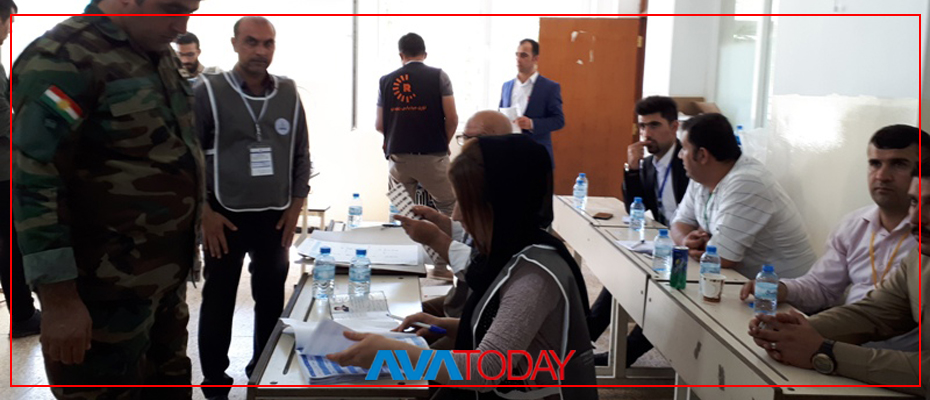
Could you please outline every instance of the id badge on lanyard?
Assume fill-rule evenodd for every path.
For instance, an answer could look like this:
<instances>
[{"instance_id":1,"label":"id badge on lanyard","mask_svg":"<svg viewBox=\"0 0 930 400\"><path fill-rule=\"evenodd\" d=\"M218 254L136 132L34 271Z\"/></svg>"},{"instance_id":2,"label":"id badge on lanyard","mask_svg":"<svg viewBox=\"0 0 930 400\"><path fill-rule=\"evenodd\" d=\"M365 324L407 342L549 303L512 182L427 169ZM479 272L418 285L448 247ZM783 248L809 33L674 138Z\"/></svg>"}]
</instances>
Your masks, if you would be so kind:
<instances>
[{"instance_id":1,"label":"id badge on lanyard","mask_svg":"<svg viewBox=\"0 0 930 400\"><path fill-rule=\"evenodd\" d=\"M251 177L274 176L273 159L273 151L271 146L259 143L258 144L254 144L249 147L249 158Z\"/></svg>"},{"instance_id":2,"label":"id badge on lanyard","mask_svg":"<svg viewBox=\"0 0 930 400\"><path fill-rule=\"evenodd\" d=\"M273 151L270 145L262 143L262 132L260 122L264 116L267 109L268 99L263 99L260 114L256 117L246 96L239 90L237 90L255 126L255 131L257 143L253 144L249 146L249 168L251 177L274 176L273 159Z\"/></svg>"}]
</instances>

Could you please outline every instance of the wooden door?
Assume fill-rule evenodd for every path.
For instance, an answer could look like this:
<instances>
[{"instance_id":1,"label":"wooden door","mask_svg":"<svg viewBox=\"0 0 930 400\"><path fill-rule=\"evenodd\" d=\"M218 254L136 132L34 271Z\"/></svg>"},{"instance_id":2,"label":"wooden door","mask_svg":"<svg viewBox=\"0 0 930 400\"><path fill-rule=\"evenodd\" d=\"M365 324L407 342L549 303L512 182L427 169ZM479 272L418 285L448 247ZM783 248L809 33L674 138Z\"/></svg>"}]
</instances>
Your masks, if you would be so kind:
<instances>
[{"instance_id":1,"label":"wooden door","mask_svg":"<svg viewBox=\"0 0 930 400\"><path fill-rule=\"evenodd\" d=\"M636 137L634 104L641 96L643 55L641 34L645 27L645 18L541 18L539 39L541 50L539 65L540 74L561 84L566 126L552 135L555 164L555 193L571 194L575 176L584 171L589 178L589 195L622 198L623 165L626 161L626 148Z\"/></svg>"}]
</instances>

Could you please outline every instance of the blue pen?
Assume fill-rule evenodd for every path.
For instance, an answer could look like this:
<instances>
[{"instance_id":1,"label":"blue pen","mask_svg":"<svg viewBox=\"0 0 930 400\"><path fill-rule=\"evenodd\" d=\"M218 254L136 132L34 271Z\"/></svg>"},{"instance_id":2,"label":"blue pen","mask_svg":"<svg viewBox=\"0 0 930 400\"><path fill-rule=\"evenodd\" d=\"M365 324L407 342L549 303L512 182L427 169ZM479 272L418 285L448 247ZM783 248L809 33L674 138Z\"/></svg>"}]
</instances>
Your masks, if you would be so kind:
<instances>
[{"instance_id":1,"label":"blue pen","mask_svg":"<svg viewBox=\"0 0 930 400\"><path fill-rule=\"evenodd\" d=\"M447 334L447 331L443 328L434 325L430 325L425 323L419 322L414 322L412 325L422 328L427 328L430 332L443 335ZM389 317L398 321L403 321L404 318L391 314L387 314Z\"/></svg>"}]
</instances>

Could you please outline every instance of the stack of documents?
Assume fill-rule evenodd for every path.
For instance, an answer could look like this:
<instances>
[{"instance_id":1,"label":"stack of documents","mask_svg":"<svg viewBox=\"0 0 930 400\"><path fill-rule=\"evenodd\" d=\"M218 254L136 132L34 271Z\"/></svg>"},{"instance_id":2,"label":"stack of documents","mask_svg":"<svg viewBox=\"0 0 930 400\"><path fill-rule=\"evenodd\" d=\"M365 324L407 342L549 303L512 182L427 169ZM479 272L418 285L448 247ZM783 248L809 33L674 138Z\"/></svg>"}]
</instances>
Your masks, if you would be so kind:
<instances>
[{"instance_id":1,"label":"stack of documents","mask_svg":"<svg viewBox=\"0 0 930 400\"><path fill-rule=\"evenodd\" d=\"M348 243L322 240L318 240L311 236L302 242L298 249L298 253L304 256L315 258L319 256L321 247L329 247L332 255L337 263L349 264L356 255L356 250L360 248L367 250L367 256L372 264L395 265L416 265L420 263L419 252L419 246L414 244L408 245L364 244ZM319 234L315 236L323 236Z\"/></svg>"},{"instance_id":2,"label":"stack of documents","mask_svg":"<svg viewBox=\"0 0 930 400\"><path fill-rule=\"evenodd\" d=\"M310 355L296 350L301 370L309 384L317 384L321 385L338 384L352 382L364 381L368 374L368 369L356 366L341 366L334 362L329 360L323 355ZM423 338L409 334L395 334L393 335L384 335L394 339L420 347L428 349L428 345ZM385 379L390 378L390 372L385 364L379 373L379 379ZM328 323L338 325L340 324L330 321Z\"/></svg>"},{"instance_id":3,"label":"stack of documents","mask_svg":"<svg viewBox=\"0 0 930 400\"><path fill-rule=\"evenodd\" d=\"M377 292L365 297L355 297L346 295L336 296L331 302L325 303L332 315L333 319L323 319L318 322L304 322L282 317L282 322L288 326L283 332L295 335L295 351L301 370L309 384L336 384L350 382L364 381L370 366L341 366L327 359L326 355L343 351L357 343L344 337L345 331L368 332L375 333L423 348L428 348L427 342L421 337L409 333L391 332L399 323L388 316L389 312L387 302L382 292ZM389 377L390 373L385 365L379 373L379 379Z\"/></svg>"}]
</instances>

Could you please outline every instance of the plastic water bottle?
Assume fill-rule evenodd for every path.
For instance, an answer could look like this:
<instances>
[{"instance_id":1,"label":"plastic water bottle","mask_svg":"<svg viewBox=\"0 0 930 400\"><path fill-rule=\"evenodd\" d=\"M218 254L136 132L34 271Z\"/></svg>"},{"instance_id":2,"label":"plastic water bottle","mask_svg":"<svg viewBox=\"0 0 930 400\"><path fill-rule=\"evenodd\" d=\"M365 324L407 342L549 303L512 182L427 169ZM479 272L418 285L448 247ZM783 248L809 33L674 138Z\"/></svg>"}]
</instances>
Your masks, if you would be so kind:
<instances>
[{"instance_id":1,"label":"plastic water bottle","mask_svg":"<svg viewBox=\"0 0 930 400\"><path fill-rule=\"evenodd\" d=\"M776 314L778 287L779 283L778 278L774 271L774 266L767 264L763 266L762 271L756 277L754 295L754 310L755 314L775 315Z\"/></svg>"},{"instance_id":2,"label":"plastic water bottle","mask_svg":"<svg viewBox=\"0 0 930 400\"><path fill-rule=\"evenodd\" d=\"M362 215L363 211L362 204L360 197L358 193L354 193L352 202L350 203L348 219L348 227L351 229L357 228L361 225L362 221Z\"/></svg>"},{"instance_id":3,"label":"plastic water bottle","mask_svg":"<svg viewBox=\"0 0 930 400\"><path fill-rule=\"evenodd\" d=\"M322 247L320 250L320 256L315 259L313 269L313 290L314 298L319 299L332 299L335 285L334 281L336 265L335 260L330 254L332 250L328 247Z\"/></svg>"},{"instance_id":4,"label":"plastic water bottle","mask_svg":"<svg viewBox=\"0 0 930 400\"><path fill-rule=\"evenodd\" d=\"M741 125L737 125L735 136L738 146L742 147L742 142L744 137L744 133L743 126Z\"/></svg>"},{"instance_id":5,"label":"plastic water bottle","mask_svg":"<svg viewBox=\"0 0 930 400\"><path fill-rule=\"evenodd\" d=\"M367 256L367 251L364 249L356 249L356 257L352 258L349 274L349 294L355 296L364 296L370 294L371 276L370 262Z\"/></svg>"},{"instance_id":6,"label":"plastic water bottle","mask_svg":"<svg viewBox=\"0 0 930 400\"><path fill-rule=\"evenodd\" d=\"M659 236L654 241L653 262L652 267L653 271L660 273L666 272L670 270L672 261L672 250L674 246L674 243L668 234L668 229L659 229Z\"/></svg>"},{"instance_id":7,"label":"plastic water bottle","mask_svg":"<svg viewBox=\"0 0 930 400\"><path fill-rule=\"evenodd\" d=\"M573 188L573 200L575 208L584 209L586 204L588 189L588 182L585 173L580 173Z\"/></svg>"},{"instance_id":8,"label":"plastic water bottle","mask_svg":"<svg viewBox=\"0 0 930 400\"><path fill-rule=\"evenodd\" d=\"M645 215L645 207L641 197L635 197L633 203L630 208L630 230L638 234L641 241L644 237Z\"/></svg>"},{"instance_id":9,"label":"plastic water bottle","mask_svg":"<svg viewBox=\"0 0 930 400\"><path fill-rule=\"evenodd\" d=\"M395 225L401 225L400 222L395 219L395 215L399 214L399 210L392 204L390 204L389 211L389 223Z\"/></svg>"},{"instance_id":10,"label":"plastic water bottle","mask_svg":"<svg viewBox=\"0 0 930 400\"><path fill-rule=\"evenodd\" d=\"M716 246L707 246L705 253L701 256L700 263L700 275L709 274L720 274L721 270L721 260L717 252Z\"/></svg>"}]
</instances>

